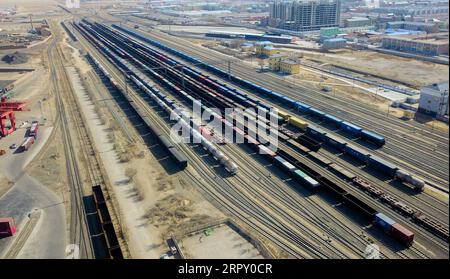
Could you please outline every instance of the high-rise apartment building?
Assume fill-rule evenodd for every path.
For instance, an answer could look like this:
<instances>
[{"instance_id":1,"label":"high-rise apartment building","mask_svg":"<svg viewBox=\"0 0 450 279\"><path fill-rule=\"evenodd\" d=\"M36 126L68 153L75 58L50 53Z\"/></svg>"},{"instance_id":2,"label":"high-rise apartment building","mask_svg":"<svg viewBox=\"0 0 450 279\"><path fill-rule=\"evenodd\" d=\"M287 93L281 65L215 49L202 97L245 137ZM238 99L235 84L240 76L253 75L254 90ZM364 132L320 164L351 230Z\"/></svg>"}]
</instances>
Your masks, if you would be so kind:
<instances>
[{"instance_id":1,"label":"high-rise apartment building","mask_svg":"<svg viewBox=\"0 0 450 279\"><path fill-rule=\"evenodd\" d=\"M340 22L340 0L304 0L300 1L295 1L289 2L281 1L277 1L271 4L270 11L270 20L269 25L276 28L285 29L295 31L310 31L319 30L324 27L338 27Z\"/></svg>"}]
</instances>

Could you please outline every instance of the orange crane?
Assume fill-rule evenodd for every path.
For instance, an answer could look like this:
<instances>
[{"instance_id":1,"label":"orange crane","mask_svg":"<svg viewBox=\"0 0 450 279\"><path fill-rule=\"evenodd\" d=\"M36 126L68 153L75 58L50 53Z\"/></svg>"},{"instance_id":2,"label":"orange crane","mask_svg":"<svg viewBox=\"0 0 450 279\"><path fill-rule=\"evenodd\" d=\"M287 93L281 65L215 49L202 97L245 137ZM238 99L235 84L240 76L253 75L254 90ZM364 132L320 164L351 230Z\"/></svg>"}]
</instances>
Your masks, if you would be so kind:
<instances>
[{"instance_id":1,"label":"orange crane","mask_svg":"<svg viewBox=\"0 0 450 279\"><path fill-rule=\"evenodd\" d=\"M1 136L6 136L12 133L16 130L16 121L14 112L17 111L23 111L27 103L23 102L7 102L5 97L0 100L0 132ZM12 126L8 129L6 126L5 122L8 118L11 125Z\"/></svg>"}]
</instances>

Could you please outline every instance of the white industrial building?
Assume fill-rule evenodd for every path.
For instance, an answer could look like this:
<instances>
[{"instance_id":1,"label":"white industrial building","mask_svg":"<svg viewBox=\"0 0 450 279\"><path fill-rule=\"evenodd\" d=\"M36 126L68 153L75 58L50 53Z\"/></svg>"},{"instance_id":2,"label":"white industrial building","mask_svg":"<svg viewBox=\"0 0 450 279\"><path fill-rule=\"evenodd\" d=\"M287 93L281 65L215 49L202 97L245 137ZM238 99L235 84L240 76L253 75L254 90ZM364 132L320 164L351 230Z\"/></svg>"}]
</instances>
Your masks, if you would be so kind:
<instances>
[{"instance_id":1,"label":"white industrial building","mask_svg":"<svg viewBox=\"0 0 450 279\"><path fill-rule=\"evenodd\" d=\"M423 87L421 93L419 104L419 110L420 112L434 116L440 116L449 115L449 81L444 83L437 83Z\"/></svg>"}]
</instances>

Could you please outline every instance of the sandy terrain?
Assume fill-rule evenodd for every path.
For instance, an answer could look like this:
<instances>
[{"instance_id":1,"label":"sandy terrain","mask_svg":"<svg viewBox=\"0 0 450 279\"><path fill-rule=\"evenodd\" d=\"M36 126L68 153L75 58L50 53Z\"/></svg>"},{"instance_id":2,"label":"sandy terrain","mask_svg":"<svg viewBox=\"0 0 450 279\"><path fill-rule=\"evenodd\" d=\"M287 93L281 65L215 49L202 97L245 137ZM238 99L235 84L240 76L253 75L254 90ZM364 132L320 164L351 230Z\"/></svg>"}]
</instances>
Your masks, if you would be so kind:
<instances>
[{"instance_id":1,"label":"sandy terrain","mask_svg":"<svg viewBox=\"0 0 450 279\"><path fill-rule=\"evenodd\" d=\"M230 226L222 226L211 229L209 236L203 232L189 236L181 240L180 244L187 259L263 259L258 250L238 233L229 227Z\"/></svg>"},{"instance_id":2,"label":"sandy terrain","mask_svg":"<svg viewBox=\"0 0 450 279\"><path fill-rule=\"evenodd\" d=\"M157 258L167 251L166 240L170 233L190 225L197 225L202 222L210 222L214 217L223 218L223 216L208 203L194 190L194 186L185 181L182 174L169 175L162 167L154 156L140 140L130 146L118 128L108 110L101 106L97 108L99 102L91 102L102 98L100 94L91 90L99 87L99 83L96 86L88 86L89 92L77 90L78 97L82 105L82 109L88 121L88 126L92 134L106 170L112 185L113 197L117 202L119 208L121 223L127 228L124 232L130 252L133 258ZM91 68L72 48L74 64L83 76L88 74ZM100 81L87 80L91 83ZM105 93L108 89L102 87Z\"/></svg>"},{"instance_id":3,"label":"sandy terrain","mask_svg":"<svg viewBox=\"0 0 450 279\"><path fill-rule=\"evenodd\" d=\"M448 81L449 70L448 66L412 59L403 58L370 51L354 51L348 50L337 54L313 54L309 52L304 53L305 58L312 58L326 63L338 65L365 72L393 79L412 84L420 88L422 86L437 82Z\"/></svg>"}]
</instances>

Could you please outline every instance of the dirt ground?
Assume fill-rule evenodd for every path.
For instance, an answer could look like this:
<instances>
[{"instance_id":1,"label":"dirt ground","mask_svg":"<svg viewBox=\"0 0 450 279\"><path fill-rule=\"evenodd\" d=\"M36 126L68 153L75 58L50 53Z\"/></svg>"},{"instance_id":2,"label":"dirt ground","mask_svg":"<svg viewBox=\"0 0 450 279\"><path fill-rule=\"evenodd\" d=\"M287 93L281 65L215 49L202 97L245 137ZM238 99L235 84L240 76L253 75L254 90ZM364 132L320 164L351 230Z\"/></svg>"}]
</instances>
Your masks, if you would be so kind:
<instances>
[{"instance_id":1,"label":"dirt ground","mask_svg":"<svg viewBox=\"0 0 450 279\"><path fill-rule=\"evenodd\" d=\"M389 55L371 51L360 51L346 50L332 55L320 54L321 53L313 54L309 52L303 54L305 58L310 58L334 65L338 65L388 78L397 80L414 85L419 88L426 85L438 82L448 81L449 69L448 65L442 65L413 59L403 58L397 56Z\"/></svg>"},{"instance_id":2,"label":"dirt ground","mask_svg":"<svg viewBox=\"0 0 450 279\"><path fill-rule=\"evenodd\" d=\"M228 226L222 225L223 226L211 228L209 234L202 232L185 237L179 243L187 259L263 259L263 257L257 249L237 232Z\"/></svg>"},{"instance_id":3,"label":"dirt ground","mask_svg":"<svg viewBox=\"0 0 450 279\"><path fill-rule=\"evenodd\" d=\"M97 106L96 111L106 134L115 154L115 160L102 160L106 170L116 169L118 171L113 174L108 172L114 192L113 196L120 210L120 218L125 225L124 232L127 239L132 240L130 250L132 256L137 258L148 257L156 258L167 252L166 240L170 234L191 225L195 226L204 222L208 223L216 218L223 218L222 214L206 201L195 189L194 185L184 179L183 173L169 175L150 151L136 136L136 143L130 144L111 114L107 107L96 101L104 98L97 90L108 90L100 84L94 85L95 81L89 78L84 81L87 93ZM66 53L72 53L72 61L82 76L89 76L92 69L72 47L65 46ZM118 179L118 173L124 174L125 180ZM135 227L142 227L145 231L136 231ZM131 124L124 118L127 125L133 131ZM138 241L142 247L136 247ZM134 236L137 232L141 237ZM142 250L144 246L149 249ZM107 145L102 144L102 149ZM93 116L88 118L94 120Z\"/></svg>"}]
</instances>

